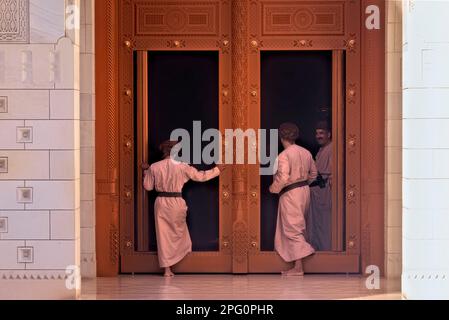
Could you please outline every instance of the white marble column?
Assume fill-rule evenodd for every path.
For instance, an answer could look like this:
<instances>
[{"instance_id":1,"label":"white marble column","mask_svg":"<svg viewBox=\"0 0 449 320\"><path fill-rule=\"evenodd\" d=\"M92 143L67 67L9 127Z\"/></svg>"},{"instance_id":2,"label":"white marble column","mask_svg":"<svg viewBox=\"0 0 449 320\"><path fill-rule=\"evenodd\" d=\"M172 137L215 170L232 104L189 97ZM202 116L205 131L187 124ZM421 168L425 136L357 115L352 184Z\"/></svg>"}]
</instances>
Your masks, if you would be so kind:
<instances>
[{"instance_id":1,"label":"white marble column","mask_svg":"<svg viewBox=\"0 0 449 320\"><path fill-rule=\"evenodd\" d=\"M403 296L408 299L449 298L449 84L449 1L410 1L405 1L403 15L403 193L403 262L402 285Z\"/></svg>"}]
</instances>

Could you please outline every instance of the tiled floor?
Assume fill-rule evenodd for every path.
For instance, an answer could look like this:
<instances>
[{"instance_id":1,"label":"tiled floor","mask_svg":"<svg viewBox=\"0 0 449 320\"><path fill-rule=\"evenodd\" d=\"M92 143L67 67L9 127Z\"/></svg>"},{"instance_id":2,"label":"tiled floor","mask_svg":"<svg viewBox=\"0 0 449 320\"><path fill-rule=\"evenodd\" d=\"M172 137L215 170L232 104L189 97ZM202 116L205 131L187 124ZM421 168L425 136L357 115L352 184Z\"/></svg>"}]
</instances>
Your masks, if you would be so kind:
<instances>
[{"instance_id":1,"label":"tiled floor","mask_svg":"<svg viewBox=\"0 0 449 320\"><path fill-rule=\"evenodd\" d=\"M174 278L168 279L154 275L137 275L135 276L122 276L115 278L100 278L84 280L82 286L82 299L171 299L175 300L179 299L192 300L199 299L216 300L249 299L262 300L293 299L401 299L399 279L382 279L380 289L376 290L368 290L365 285L365 277L350 275L307 275L303 278L282 277L278 275L178 275Z\"/></svg>"}]
</instances>

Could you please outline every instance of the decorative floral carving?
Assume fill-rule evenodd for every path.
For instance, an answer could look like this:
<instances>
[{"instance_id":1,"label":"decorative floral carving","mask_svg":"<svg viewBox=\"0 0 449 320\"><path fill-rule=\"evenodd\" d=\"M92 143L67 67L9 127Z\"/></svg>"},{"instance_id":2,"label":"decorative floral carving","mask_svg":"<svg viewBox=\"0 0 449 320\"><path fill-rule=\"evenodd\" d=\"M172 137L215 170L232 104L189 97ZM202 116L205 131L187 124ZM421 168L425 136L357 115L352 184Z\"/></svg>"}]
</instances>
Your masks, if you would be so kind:
<instances>
[{"instance_id":1,"label":"decorative floral carving","mask_svg":"<svg viewBox=\"0 0 449 320\"><path fill-rule=\"evenodd\" d=\"M232 247L232 238L231 240L229 236L223 236L222 239L221 244L221 248L222 250L226 250L230 251Z\"/></svg>"},{"instance_id":2,"label":"decorative floral carving","mask_svg":"<svg viewBox=\"0 0 449 320\"><path fill-rule=\"evenodd\" d=\"M305 48L314 46L313 45L313 41L309 39L304 39L300 40L295 40L293 44L294 47L300 47Z\"/></svg>"},{"instance_id":3,"label":"decorative floral carving","mask_svg":"<svg viewBox=\"0 0 449 320\"><path fill-rule=\"evenodd\" d=\"M250 100L252 104L257 104L259 100L259 87L257 85L253 84L250 88Z\"/></svg>"},{"instance_id":4,"label":"decorative floral carving","mask_svg":"<svg viewBox=\"0 0 449 320\"><path fill-rule=\"evenodd\" d=\"M133 196L132 190L131 186L125 186L123 192L123 196L126 203L128 203L132 202Z\"/></svg>"},{"instance_id":5,"label":"decorative floral carving","mask_svg":"<svg viewBox=\"0 0 449 320\"><path fill-rule=\"evenodd\" d=\"M348 145L349 152L351 155L355 154L356 150L357 142L357 136L354 134L349 134Z\"/></svg>"},{"instance_id":6,"label":"decorative floral carving","mask_svg":"<svg viewBox=\"0 0 449 320\"><path fill-rule=\"evenodd\" d=\"M257 36L258 35L251 34L250 37L250 43L249 41L250 46L250 50L252 53L256 53L260 50L259 49L263 47L263 41L258 39Z\"/></svg>"},{"instance_id":7,"label":"decorative floral carving","mask_svg":"<svg viewBox=\"0 0 449 320\"><path fill-rule=\"evenodd\" d=\"M228 54L230 50L231 46L230 40L228 35L222 35L221 39L216 42L217 47L220 48L222 53L224 54Z\"/></svg>"},{"instance_id":8,"label":"decorative floral carving","mask_svg":"<svg viewBox=\"0 0 449 320\"><path fill-rule=\"evenodd\" d=\"M349 204L354 204L356 203L357 195L357 187L354 185L350 185L347 192L347 199Z\"/></svg>"},{"instance_id":9,"label":"decorative floral carving","mask_svg":"<svg viewBox=\"0 0 449 320\"><path fill-rule=\"evenodd\" d=\"M221 201L223 205L228 205L230 204L231 196L231 192L229 186L230 185L223 185L222 188L222 194Z\"/></svg>"},{"instance_id":10,"label":"decorative floral carving","mask_svg":"<svg viewBox=\"0 0 449 320\"><path fill-rule=\"evenodd\" d=\"M259 190L258 185L251 185L250 192L250 203L255 205L258 204L259 199L259 195L258 190Z\"/></svg>"},{"instance_id":11,"label":"decorative floral carving","mask_svg":"<svg viewBox=\"0 0 449 320\"><path fill-rule=\"evenodd\" d=\"M167 47L170 48L182 48L186 47L186 42L183 40L168 40L167 43Z\"/></svg>"},{"instance_id":12,"label":"decorative floral carving","mask_svg":"<svg viewBox=\"0 0 449 320\"><path fill-rule=\"evenodd\" d=\"M221 95L222 97L222 104L224 105L228 105L230 102L230 97L231 95L230 90L230 86L227 84L223 84L222 87Z\"/></svg>"},{"instance_id":13,"label":"decorative floral carving","mask_svg":"<svg viewBox=\"0 0 449 320\"><path fill-rule=\"evenodd\" d=\"M123 139L123 145L124 151L126 154L130 154L132 151L134 146L133 139L131 136L127 135L125 135Z\"/></svg>"},{"instance_id":14,"label":"decorative floral carving","mask_svg":"<svg viewBox=\"0 0 449 320\"><path fill-rule=\"evenodd\" d=\"M356 34L352 33L350 34L350 38L346 40L344 40L344 45L349 52L351 53L355 53L357 49L357 41Z\"/></svg>"},{"instance_id":15,"label":"decorative floral carving","mask_svg":"<svg viewBox=\"0 0 449 320\"><path fill-rule=\"evenodd\" d=\"M357 89L356 84L352 83L351 82L348 86L347 94L348 102L348 103L352 104L356 103L357 93Z\"/></svg>"},{"instance_id":16,"label":"decorative floral carving","mask_svg":"<svg viewBox=\"0 0 449 320\"><path fill-rule=\"evenodd\" d=\"M0 43L29 43L29 0L0 0Z\"/></svg>"},{"instance_id":17,"label":"decorative floral carving","mask_svg":"<svg viewBox=\"0 0 449 320\"><path fill-rule=\"evenodd\" d=\"M357 239L356 235L352 234L349 237L347 245L349 247L347 248L352 250L357 248Z\"/></svg>"},{"instance_id":18,"label":"decorative floral carving","mask_svg":"<svg viewBox=\"0 0 449 320\"><path fill-rule=\"evenodd\" d=\"M314 21L314 16L312 12L308 9L306 8L302 8L298 10L295 12L293 21L295 26L300 30L308 30L313 23Z\"/></svg>"}]
</instances>

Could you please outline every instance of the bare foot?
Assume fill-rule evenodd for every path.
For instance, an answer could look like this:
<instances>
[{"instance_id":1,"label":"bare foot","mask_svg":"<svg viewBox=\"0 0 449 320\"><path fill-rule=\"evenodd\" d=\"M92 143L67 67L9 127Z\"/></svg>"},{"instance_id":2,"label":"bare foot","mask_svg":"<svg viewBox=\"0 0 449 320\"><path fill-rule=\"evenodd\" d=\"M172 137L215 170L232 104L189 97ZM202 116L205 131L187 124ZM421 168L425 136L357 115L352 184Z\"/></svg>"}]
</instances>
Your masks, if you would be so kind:
<instances>
[{"instance_id":1,"label":"bare foot","mask_svg":"<svg viewBox=\"0 0 449 320\"><path fill-rule=\"evenodd\" d=\"M174 273L170 271L169 272L165 272L164 275L164 277L174 277Z\"/></svg>"},{"instance_id":2,"label":"bare foot","mask_svg":"<svg viewBox=\"0 0 449 320\"><path fill-rule=\"evenodd\" d=\"M282 276L304 276L304 272L299 270L295 268L293 268L291 269L286 271L282 271Z\"/></svg>"},{"instance_id":3,"label":"bare foot","mask_svg":"<svg viewBox=\"0 0 449 320\"><path fill-rule=\"evenodd\" d=\"M164 277L174 277L174 273L169 269L166 269L164 275Z\"/></svg>"}]
</instances>

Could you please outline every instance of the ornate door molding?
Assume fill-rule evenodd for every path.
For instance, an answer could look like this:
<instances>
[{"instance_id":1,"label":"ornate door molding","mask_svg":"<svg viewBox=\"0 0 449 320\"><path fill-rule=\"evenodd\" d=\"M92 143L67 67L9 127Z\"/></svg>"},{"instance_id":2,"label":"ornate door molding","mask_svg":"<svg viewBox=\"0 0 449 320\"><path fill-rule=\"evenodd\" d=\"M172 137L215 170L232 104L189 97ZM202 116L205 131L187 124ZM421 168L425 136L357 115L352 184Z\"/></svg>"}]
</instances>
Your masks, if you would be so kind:
<instances>
[{"instance_id":1,"label":"ornate door molding","mask_svg":"<svg viewBox=\"0 0 449 320\"><path fill-rule=\"evenodd\" d=\"M98 116L96 122L96 146L95 150L96 156L96 244L98 276L116 276L119 271L119 199L119 125L118 84L118 4L116 0L109 1L96 1L96 30L96 112Z\"/></svg>"},{"instance_id":2,"label":"ornate door molding","mask_svg":"<svg viewBox=\"0 0 449 320\"><path fill-rule=\"evenodd\" d=\"M248 20L249 0L239 0L237 1L232 1L232 63L233 119L233 128L245 130L248 126ZM232 172L233 200L233 273L248 273L248 245L249 241L248 228L248 198L247 188L248 182L248 165L243 164L239 165L233 165Z\"/></svg>"}]
</instances>

